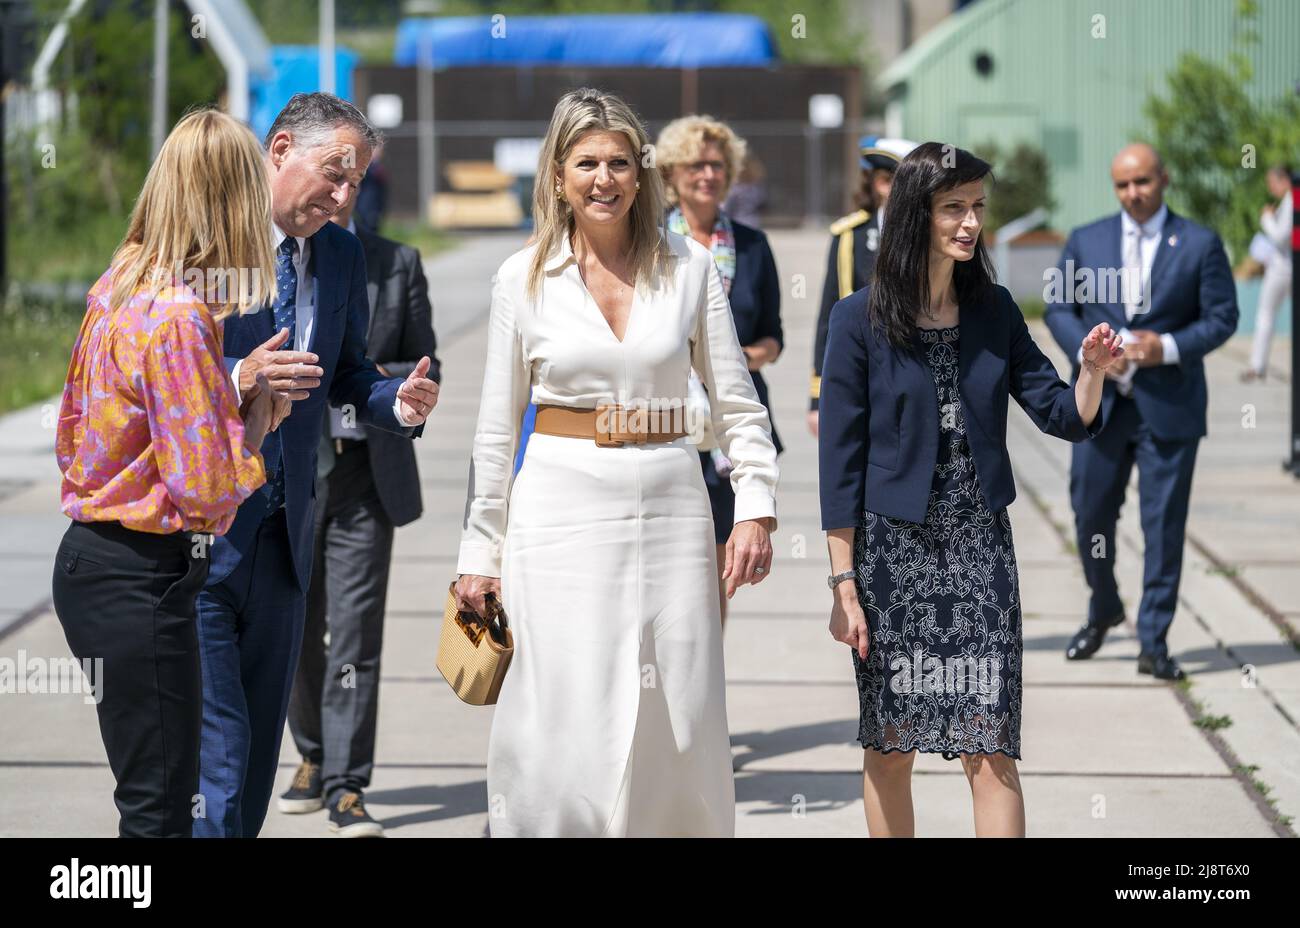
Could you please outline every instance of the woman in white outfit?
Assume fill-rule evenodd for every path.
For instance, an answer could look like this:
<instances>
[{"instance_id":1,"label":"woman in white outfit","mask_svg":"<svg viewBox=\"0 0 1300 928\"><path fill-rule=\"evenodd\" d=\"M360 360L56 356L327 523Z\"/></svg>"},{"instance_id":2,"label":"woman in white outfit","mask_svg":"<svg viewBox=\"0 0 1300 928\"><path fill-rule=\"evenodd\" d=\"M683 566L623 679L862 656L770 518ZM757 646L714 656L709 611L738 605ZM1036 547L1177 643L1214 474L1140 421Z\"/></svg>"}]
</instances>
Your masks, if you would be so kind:
<instances>
[{"instance_id":1,"label":"woman in white outfit","mask_svg":"<svg viewBox=\"0 0 1300 928\"><path fill-rule=\"evenodd\" d=\"M1279 201L1275 207L1271 202L1262 208L1260 220L1261 230L1275 249L1267 261L1261 287L1255 326L1250 366L1242 374L1241 378L1245 383L1266 378L1270 345L1274 329L1277 312L1290 294L1292 286L1292 250L1291 243L1293 212L1290 167L1283 165L1274 165L1267 173L1267 183L1271 195Z\"/></svg>"},{"instance_id":2,"label":"woman in white outfit","mask_svg":"<svg viewBox=\"0 0 1300 928\"><path fill-rule=\"evenodd\" d=\"M624 101L605 93L583 88L558 102L540 156L534 200L535 242L502 263L493 283L488 350L459 558L457 592L464 607L483 613L485 593L496 592L513 624L516 651L495 710L488 755L489 824L492 836L733 835L734 801L711 511L696 452L682 423L689 371L696 368L713 398L710 416L716 436L734 466L735 525L726 550L728 591L763 580L771 570L777 469L767 412L757 397L710 250L663 228L663 182L642 155L650 149L645 129ZM512 463L530 394L540 410L521 470L511 486ZM668 415L621 416L610 404Z\"/></svg>"}]
</instances>

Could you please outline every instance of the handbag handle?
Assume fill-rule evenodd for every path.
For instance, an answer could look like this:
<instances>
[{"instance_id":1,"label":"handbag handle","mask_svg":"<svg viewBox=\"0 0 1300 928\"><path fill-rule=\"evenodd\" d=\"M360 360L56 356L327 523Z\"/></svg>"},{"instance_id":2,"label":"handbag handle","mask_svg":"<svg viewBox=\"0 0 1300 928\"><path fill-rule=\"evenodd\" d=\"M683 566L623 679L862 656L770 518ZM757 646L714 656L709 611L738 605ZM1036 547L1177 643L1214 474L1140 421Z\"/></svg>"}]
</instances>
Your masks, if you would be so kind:
<instances>
[{"instance_id":1,"label":"handbag handle","mask_svg":"<svg viewBox=\"0 0 1300 928\"><path fill-rule=\"evenodd\" d=\"M501 635L492 635L500 642L504 642L504 631L510 627L503 607L494 593L489 591L485 596L485 606L489 616L483 617L471 612L477 618L483 620L490 634L493 630L493 623L499 623ZM454 580L448 588L454 596L456 583Z\"/></svg>"},{"instance_id":2,"label":"handbag handle","mask_svg":"<svg viewBox=\"0 0 1300 928\"><path fill-rule=\"evenodd\" d=\"M506 615L503 607L496 597L495 593L490 592L485 595L485 605L490 615L486 617L490 623L494 621L499 623L503 630L509 627Z\"/></svg>"}]
</instances>

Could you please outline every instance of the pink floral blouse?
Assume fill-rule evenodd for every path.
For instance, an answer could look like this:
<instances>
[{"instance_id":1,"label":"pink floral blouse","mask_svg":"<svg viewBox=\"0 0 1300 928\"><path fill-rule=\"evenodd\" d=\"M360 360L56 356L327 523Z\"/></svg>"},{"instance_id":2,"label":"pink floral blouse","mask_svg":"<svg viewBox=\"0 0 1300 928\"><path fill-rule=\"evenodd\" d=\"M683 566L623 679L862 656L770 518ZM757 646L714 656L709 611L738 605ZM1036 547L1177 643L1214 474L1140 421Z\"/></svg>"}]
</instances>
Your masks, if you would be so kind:
<instances>
[{"instance_id":1,"label":"pink floral blouse","mask_svg":"<svg viewBox=\"0 0 1300 928\"><path fill-rule=\"evenodd\" d=\"M112 269L103 275L88 294L86 314L72 352L57 426L56 453L62 475L62 511L76 521L117 521L134 530L163 534L179 531L223 535L233 522L238 506L266 481L261 454L244 449L244 429L234 390L223 363L221 330L205 306L186 287L166 287L151 299L141 290L115 312L108 311Z\"/></svg>"}]
</instances>

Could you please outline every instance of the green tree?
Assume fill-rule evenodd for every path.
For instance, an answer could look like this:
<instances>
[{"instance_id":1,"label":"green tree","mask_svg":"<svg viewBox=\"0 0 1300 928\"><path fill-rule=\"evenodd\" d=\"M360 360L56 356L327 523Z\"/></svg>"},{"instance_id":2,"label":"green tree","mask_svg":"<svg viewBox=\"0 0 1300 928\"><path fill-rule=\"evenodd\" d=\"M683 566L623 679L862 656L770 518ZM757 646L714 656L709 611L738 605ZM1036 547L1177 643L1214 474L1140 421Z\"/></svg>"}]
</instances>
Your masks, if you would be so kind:
<instances>
[{"instance_id":1,"label":"green tree","mask_svg":"<svg viewBox=\"0 0 1300 928\"><path fill-rule=\"evenodd\" d=\"M985 218L985 229L991 234L1007 223L1041 207L1049 212L1055 209L1056 203L1051 194L1050 162L1042 150L1025 142L1005 150L995 142L990 140L975 146L973 151L993 166L994 182L991 187Z\"/></svg>"},{"instance_id":2,"label":"green tree","mask_svg":"<svg viewBox=\"0 0 1300 928\"><path fill-rule=\"evenodd\" d=\"M290 44L315 45L319 37L319 0L248 0L248 5L272 44ZM351 6L346 0L336 3L336 19L338 26L343 27L352 18L339 9Z\"/></svg>"},{"instance_id":3,"label":"green tree","mask_svg":"<svg viewBox=\"0 0 1300 928\"><path fill-rule=\"evenodd\" d=\"M65 104L61 123L53 128L51 145L39 147L33 134L18 133L9 143L9 214L18 220L10 229L14 280L93 280L104 266L125 229L127 217L149 167L153 28L150 4L129 3L88 9L71 21L68 38L51 73ZM223 69L205 41L192 37L188 13L178 3L171 11L169 40L168 127L191 106L217 103L225 81ZM42 21L51 24L61 10L47 10Z\"/></svg>"},{"instance_id":4,"label":"green tree","mask_svg":"<svg viewBox=\"0 0 1300 928\"><path fill-rule=\"evenodd\" d=\"M153 18L140 15L140 10L115 6L99 14L84 14L73 20L64 53L75 62L64 90L77 98L75 131L82 132L97 156L91 166L100 177L106 204L115 212L122 212L124 201L134 195L147 170L151 154L150 148ZM223 69L204 41L191 38L188 21L174 8L170 14L167 120L168 128L190 106L216 103L224 81Z\"/></svg>"},{"instance_id":5,"label":"green tree","mask_svg":"<svg viewBox=\"0 0 1300 928\"><path fill-rule=\"evenodd\" d=\"M858 65L865 73L873 63L866 60L869 46L865 32L850 25L849 0L808 0L801 2L786 0L719 0L717 7L719 12L745 13L758 16L766 22L777 42L782 61L804 64Z\"/></svg>"},{"instance_id":6,"label":"green tree","mask_svg":"<svg viewBox=\"0 0 1300 928\"><path fill-rule=\"evenodd\" d=\"M1166 77L1167 93L1150 95L1143 108L1151 129L1146 139L1159 150L1171 179L1168 198L1174 208L1216 229L1235 258L1243 257L1258 226L1259 208L1269 200L1264 174L1271 163L1294 162L1300 149L1300 99L1288 94L1262 104L1252 101L1245 90L1254 74L1250 54L1259 39L1254 29L1255 5L1247 2L1239 4L1239 26L1234 50L1224 65L1193 54L1184 54Z\"/></svg>"}]
</instances>

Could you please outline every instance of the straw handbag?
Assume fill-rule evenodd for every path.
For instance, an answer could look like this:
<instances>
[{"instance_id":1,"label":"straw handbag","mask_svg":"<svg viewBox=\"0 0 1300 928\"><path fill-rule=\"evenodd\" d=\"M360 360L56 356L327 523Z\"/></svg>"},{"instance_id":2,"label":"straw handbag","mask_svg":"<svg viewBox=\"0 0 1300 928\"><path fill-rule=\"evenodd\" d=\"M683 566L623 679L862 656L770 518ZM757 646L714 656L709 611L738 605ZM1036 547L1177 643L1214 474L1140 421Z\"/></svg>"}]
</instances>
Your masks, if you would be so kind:
<instances>
[{"instance_id":1,"label":"straw handbag","mask_svg":"<svg viewBox=\"0 0 1300 928\"><path fill-rule=\"evenodd\" d=\"M472 612L459 610L454 581L450 586L446 603L436 664L438 669L461 700L472 705L494 705L513 654L513 637L508 625L506 614L494 595L488 594L486 601L489 618L485 619Z\"/></svg>"}]
</instances>

